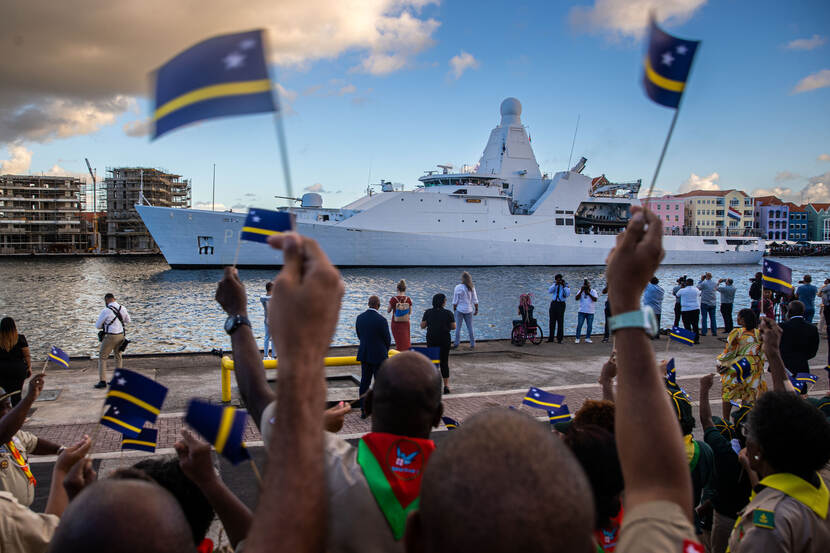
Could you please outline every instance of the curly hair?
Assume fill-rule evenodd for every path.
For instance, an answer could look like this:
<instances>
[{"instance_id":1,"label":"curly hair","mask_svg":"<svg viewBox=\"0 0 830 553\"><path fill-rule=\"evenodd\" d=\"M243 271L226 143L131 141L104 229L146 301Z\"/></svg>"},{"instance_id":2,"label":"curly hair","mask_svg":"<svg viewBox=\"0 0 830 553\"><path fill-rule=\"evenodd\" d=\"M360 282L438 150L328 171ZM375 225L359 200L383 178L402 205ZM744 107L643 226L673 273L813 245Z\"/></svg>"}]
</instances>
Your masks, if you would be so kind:
<instances>
[{"instance_id":1,"label":"curly hair","mask_svg":"<svg viewBox=\"0 0 830 553\"><path fill-rule=\"evenodd\" d=\"M749 414L748 429L748 437L758 443L765 459L776 472L790 473L800 476L807 476L820 469L830 460L830 423L818 409L795 394L781 391L772 391L762 394Z\"/></svg>"},{"instance_id":2,"label":"curly hair","mask_svg":"<svg viewBox=\"0 0 830 553\"><path fill-rule=\"evenodd\" d=\"M593 400L587 399L574 415L573 425L576 427L587 425L597 425L614 435L615 417L615 406L614 402L606 400Z\"/></svg>"},{"instance_id":3,"label":"curly hair","mask_svg":"<svg viewBox=\"0 0 830 553\"><path fill-rule=\"evenodd\" d=\"M602 427L591 424L584 424L570 430L564 437L564 442L569 447L587 475L592 488L595 507L595 528L607 528L610 524L610 519L616 516L621 508L620 495L624 487L623 477L616 447L614 435Z\"/></svg>"}]
</instances>

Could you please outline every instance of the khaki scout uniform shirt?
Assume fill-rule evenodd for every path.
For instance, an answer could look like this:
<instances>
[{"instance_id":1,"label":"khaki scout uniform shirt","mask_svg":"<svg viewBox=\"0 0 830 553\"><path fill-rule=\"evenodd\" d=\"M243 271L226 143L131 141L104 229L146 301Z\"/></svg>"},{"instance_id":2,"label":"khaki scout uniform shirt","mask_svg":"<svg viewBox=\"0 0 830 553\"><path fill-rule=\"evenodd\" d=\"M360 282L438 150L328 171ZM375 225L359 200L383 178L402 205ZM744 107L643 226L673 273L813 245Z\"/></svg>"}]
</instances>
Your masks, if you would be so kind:
<instances>
[{"instance_id":1,"label":"khaki scout uniform shirt","mask_svg":"<svg viewBox=\"0 0 830 553\"><path fill-rule=\"evenodd\" d=\"M774 474L762 480L749 504L741 512L730 537L728 551L735 553L757 552L830 553L830 519L828 515L830 496L827 485L830 480L830 473L826 469L820 472L820 489L794 475L785 473Z\"/></svg>"},{"instance_id":2,"label":"khaki scout uniform shirt","mask_svg":"<svg viewBox=\"0 0 830 553\"><path fill-rule=\"evenodd\" d=\"M655 501L640 505L625 511L618 544L615 549L616 553L704 553L704 547L696 540L694 528L681 507L675 503L666 501Z\"/></svg>"},{"instance_id":3,"label":"khaki scout uniform shirt","mask_svg":"<svg viewBox=\"0 0 830 553\"><path fill-rule=\"evenodd\" d=\"M35 486L30 483L27 476L15 460L6 444L1 444L0 449L0 491L10 492L18 501L22 505L27 507L31 505L34 499L35 491ZM28 464L28 452L35 449L39 439L32 434L24 431L18 431L12 439L15 446Z\"/></svg>"},{"instance_id":4,"label":"khaki scout uniform shirt","mask_svg":"<svg viewBox=\"0 0 830 553\"><path fill-rule=\"evenodd\" d=\"M11 493L0 490L0 550L4 553L41 553L46 551L60 519L56 515L36 513L19 503Z\"/></svg>"},{"instance_id":5,"label":"khaki scout uniform shirt","mask_svg":"<svg viewBox=\"0 0 830 553\"><path fill-rule=\"evenodd\" d=\"M324 443L329 511L328 516L328 534L326 552L331 553L404 553L403 540L395 541L392 530L371 491L361 468L357 461L357 448L332 433L326 432ZM272 402L263 411L260 427L265 448L270 442L276 403Z\"/></svg>"}]
</instances>

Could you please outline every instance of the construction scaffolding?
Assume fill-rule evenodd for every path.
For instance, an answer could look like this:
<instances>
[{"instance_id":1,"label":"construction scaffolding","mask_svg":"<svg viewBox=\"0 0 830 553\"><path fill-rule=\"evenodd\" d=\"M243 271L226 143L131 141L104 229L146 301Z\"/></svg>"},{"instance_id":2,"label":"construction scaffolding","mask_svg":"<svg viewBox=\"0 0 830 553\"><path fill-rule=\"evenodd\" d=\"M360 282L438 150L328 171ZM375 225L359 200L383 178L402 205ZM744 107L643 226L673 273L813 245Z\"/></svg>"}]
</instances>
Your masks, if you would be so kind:
<instances>
[{"instance_id":1,"label":"construction scaffolding","mask_svg":"<svg viewBox=\"0 0 830 553\"><path fill-rule=\"evenodd\" d=\"M181 175L173 174L161 169L142 167L122 167L118 168L107 168L107 177L99 187L98 194L106 199L106 215L104 243L109 250L124 251L158 251L158 248L135 209L135 205L141 203L161 207L189 208L191 204L191 183L189 179L182 179Z\"/></svg>"},{"instance_id":2,"label":"construction scaffolding","mask_svg":"<svg viewBox=\"0 0 830 553\"><path fill-rule=\"evenodd\" d=\"M85 180L76 177L66 176L2 175L0 179L0 254L27 253L75 253L88 251L91 241L91 219L84 216L87 198L84 190Z\"/></svg>"}]
</instances>

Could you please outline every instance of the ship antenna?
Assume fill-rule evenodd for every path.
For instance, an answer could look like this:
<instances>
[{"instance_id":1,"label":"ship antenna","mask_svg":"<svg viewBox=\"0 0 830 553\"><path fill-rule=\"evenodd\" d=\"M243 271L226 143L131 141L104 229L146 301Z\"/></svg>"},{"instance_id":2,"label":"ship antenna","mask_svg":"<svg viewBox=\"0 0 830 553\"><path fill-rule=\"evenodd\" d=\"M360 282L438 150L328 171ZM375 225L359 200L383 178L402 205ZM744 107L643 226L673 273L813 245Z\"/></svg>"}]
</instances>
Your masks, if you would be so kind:
<instances>
[{"instance_id":1,"label":"ship antenna","mask_svg":"<svg viewBox=\"0 0 830 553\"><path fill-rule=\"evenodd\" d=\"M573 138L572 142L572 146L570 152L568 163L566 167L566 168L570 168L571 166L571 162L576 138L581 114L578 114L578 118L577 119Z\"/></svg>"}]
</instances>

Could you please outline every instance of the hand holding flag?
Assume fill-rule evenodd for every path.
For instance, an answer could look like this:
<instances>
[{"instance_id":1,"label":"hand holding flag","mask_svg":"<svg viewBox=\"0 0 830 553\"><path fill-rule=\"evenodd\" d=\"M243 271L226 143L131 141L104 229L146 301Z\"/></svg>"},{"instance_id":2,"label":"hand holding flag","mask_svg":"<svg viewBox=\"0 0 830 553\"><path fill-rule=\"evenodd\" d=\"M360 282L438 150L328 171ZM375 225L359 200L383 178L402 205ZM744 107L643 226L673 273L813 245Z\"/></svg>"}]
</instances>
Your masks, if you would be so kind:
<instances>
[{"instance_id":1,"label":"hand holding flag","mask_svg":"<svg viewBox=\"0 0 830 553\"><path fill-rule=\"evenodd\" d=\"M240 235L240 240L253 241L255 242L266 243L269 236L280 234L291 231L294 226L294 215L286 211L277 211L254 208L249 209L249 210Z\"/></svg>"},{"instance_id":2,"label":"hand holding flag","mask_svg":"<svg viewBox=\"0 0 830 553\"><path fill-rule=\"evenodd\" d=\"M224 456L235 465L242 461L251 459L243 440L247 417L247 412L233 407L225 407L208 403L194 398L189 404L185 418L186 423L196 430L204 438L213 445L217 452Z\"/></svg>"}]
</instances>

